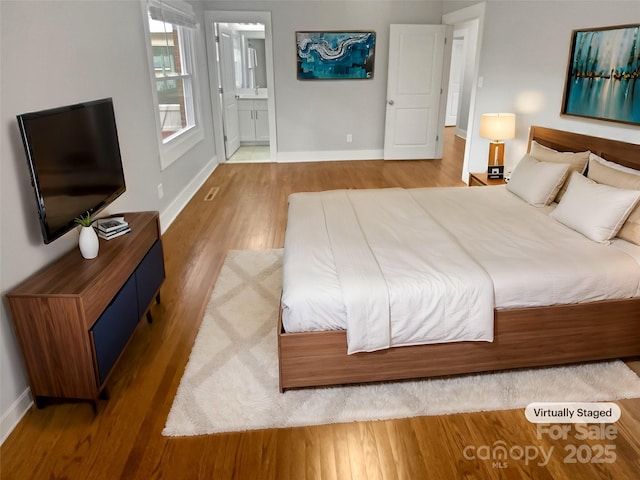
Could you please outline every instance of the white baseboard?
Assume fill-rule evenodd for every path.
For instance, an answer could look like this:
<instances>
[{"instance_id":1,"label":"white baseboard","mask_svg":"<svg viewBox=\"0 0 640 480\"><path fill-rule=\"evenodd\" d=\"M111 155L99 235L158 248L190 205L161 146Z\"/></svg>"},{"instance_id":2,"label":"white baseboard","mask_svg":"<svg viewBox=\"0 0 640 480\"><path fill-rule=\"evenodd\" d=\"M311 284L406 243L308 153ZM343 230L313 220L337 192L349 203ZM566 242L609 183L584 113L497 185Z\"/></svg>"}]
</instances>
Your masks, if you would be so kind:
<instances>
[{"instance_id":1,"label":"white baseboard","mask_svg":"<svg viewBox=\"0 0 640 480\"><path fill-rule=\"evenodd\" d=\"M213 157L183 190L169 206L160 213L160 217L161 233L164 233L177 217L182 210L208 178L218 165L217 157Z\"/></svg>"},{"instance_id":2,"label":"white baseboard","mask_svg":"<svg viewBox=\"0 0 640 480\"><path fill-rule=\"evenodd\" d=\"M456 127L455 131L455 135L461 138L466 139L467 134L466 130L461 129Z\"/></svg>"},{"instance_id":3,"label":"white baseboard","mask_svg":"<svg viewBox=\"0 0 640 480\"><path fill-rule=\"evenodd\" d=\"M1 446L17 425L22 418L32 406L33 401L28 387L7 410L4 415L0 419L0 444Z\"/></svg>"},{"instance_id":4,"label":"white baseboard","mask_svg":"<svg viewBox=\"0 0 640 480\"><path fill-rule=\"evenodd\" d=\"M383 158L383 149L378 150L355 150L333 151L319 151L311 152L307 151L301 152L278 152L277 157L277 161L282 163L299 162L335 161L360 160L379 160Z\"/></svg>"}]
</instances>

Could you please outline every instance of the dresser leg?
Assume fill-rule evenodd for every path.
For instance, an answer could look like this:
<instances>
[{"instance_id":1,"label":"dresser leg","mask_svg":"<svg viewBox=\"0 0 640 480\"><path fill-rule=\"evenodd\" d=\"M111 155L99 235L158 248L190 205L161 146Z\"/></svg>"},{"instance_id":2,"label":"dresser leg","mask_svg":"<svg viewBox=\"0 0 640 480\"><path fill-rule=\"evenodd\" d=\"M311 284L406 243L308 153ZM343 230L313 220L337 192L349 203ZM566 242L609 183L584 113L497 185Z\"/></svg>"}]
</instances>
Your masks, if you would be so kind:
<instances>
[{"instance_id":1,"label":"dresser leg","mask_svg":"<svg viewBox=\"0 0 640 480\"><path fill-rule=\"evenodd\" d=\"M94 416L98 414L98 410L99 400L109 400L110 396L109 392L106 386L99 392L98 398L91 401L92 407L94 412Z\"/></svg>"},{"instance_id":2,"label":"dresser leg","mask_svg":"<svg viewBox=\"0 0 640 480\"><path fill-rule=\"evenodd\" d=\"M110 399L110 395L107 386L105 386L102 390L99 395L99 398L104 400L108 400Z\"/></svg>"}]
</instances>

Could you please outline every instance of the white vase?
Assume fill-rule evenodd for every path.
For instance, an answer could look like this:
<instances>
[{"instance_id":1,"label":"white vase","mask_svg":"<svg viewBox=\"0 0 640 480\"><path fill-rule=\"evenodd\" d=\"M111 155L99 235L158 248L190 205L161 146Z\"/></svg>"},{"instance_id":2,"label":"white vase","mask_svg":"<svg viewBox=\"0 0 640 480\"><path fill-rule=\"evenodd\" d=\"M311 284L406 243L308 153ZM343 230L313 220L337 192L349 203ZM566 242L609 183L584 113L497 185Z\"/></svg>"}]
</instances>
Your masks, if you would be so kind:
<instances>
[{"instance_id":1,"label":"white vase","mask_svg":"<svg viewBox=\"0 0 640 480\"><path fill-rule=\"evenodd\" d=\"M98 236L92 226L86 227L82 226L80 230L79 239L79 246L82 256L86 259L91 259L95 258L98 254L99 248L99 241Z\"/></svg>"}]
</instances>

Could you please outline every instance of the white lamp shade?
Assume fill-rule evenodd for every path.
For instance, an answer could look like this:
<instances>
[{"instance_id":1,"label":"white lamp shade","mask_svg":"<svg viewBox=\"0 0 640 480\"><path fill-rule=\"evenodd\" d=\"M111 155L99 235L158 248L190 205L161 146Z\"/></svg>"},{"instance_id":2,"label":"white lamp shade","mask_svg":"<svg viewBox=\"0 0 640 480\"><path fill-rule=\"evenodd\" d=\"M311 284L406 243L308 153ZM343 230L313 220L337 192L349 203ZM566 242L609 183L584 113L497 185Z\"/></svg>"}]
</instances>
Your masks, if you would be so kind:
<instances>
[{"instance_id":1,"label":"white lamp shade","mask_svg":"<svg viewBox=\"0 0 640 480\"><path fill-rule=\"evenodd\" d=\"M480 128L480 136L492 140L503 140L513 138L515 137L515 114L509 113L488 113L481 115Z\"/></svg>"}]
</instances>

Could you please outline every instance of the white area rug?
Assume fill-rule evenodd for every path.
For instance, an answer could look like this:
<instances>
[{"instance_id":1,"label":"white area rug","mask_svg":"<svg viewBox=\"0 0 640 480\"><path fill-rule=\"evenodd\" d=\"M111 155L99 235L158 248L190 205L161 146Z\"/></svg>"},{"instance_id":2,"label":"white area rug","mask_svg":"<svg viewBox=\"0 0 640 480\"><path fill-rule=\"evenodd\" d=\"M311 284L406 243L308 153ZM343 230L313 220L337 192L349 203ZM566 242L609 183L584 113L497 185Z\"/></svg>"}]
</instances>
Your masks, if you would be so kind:
<instances>
[{"instance_id":1,"label":"white area rug","mask_svg":"<svg viewBox=\"0 0 640 480\"><path fill-rule=\"evenodd\" d=\"M277 427L299 426L480 411L522 408L534 401L600 401L640 397L640 378L620 361L595 363L586 365L471 375L440 379L370 385L297 390L279 394L276 327L281 287L281 250L261 251L229 251L215 287L163 432L167 436L186 436Z\"/></svg>"}]
</instances>

